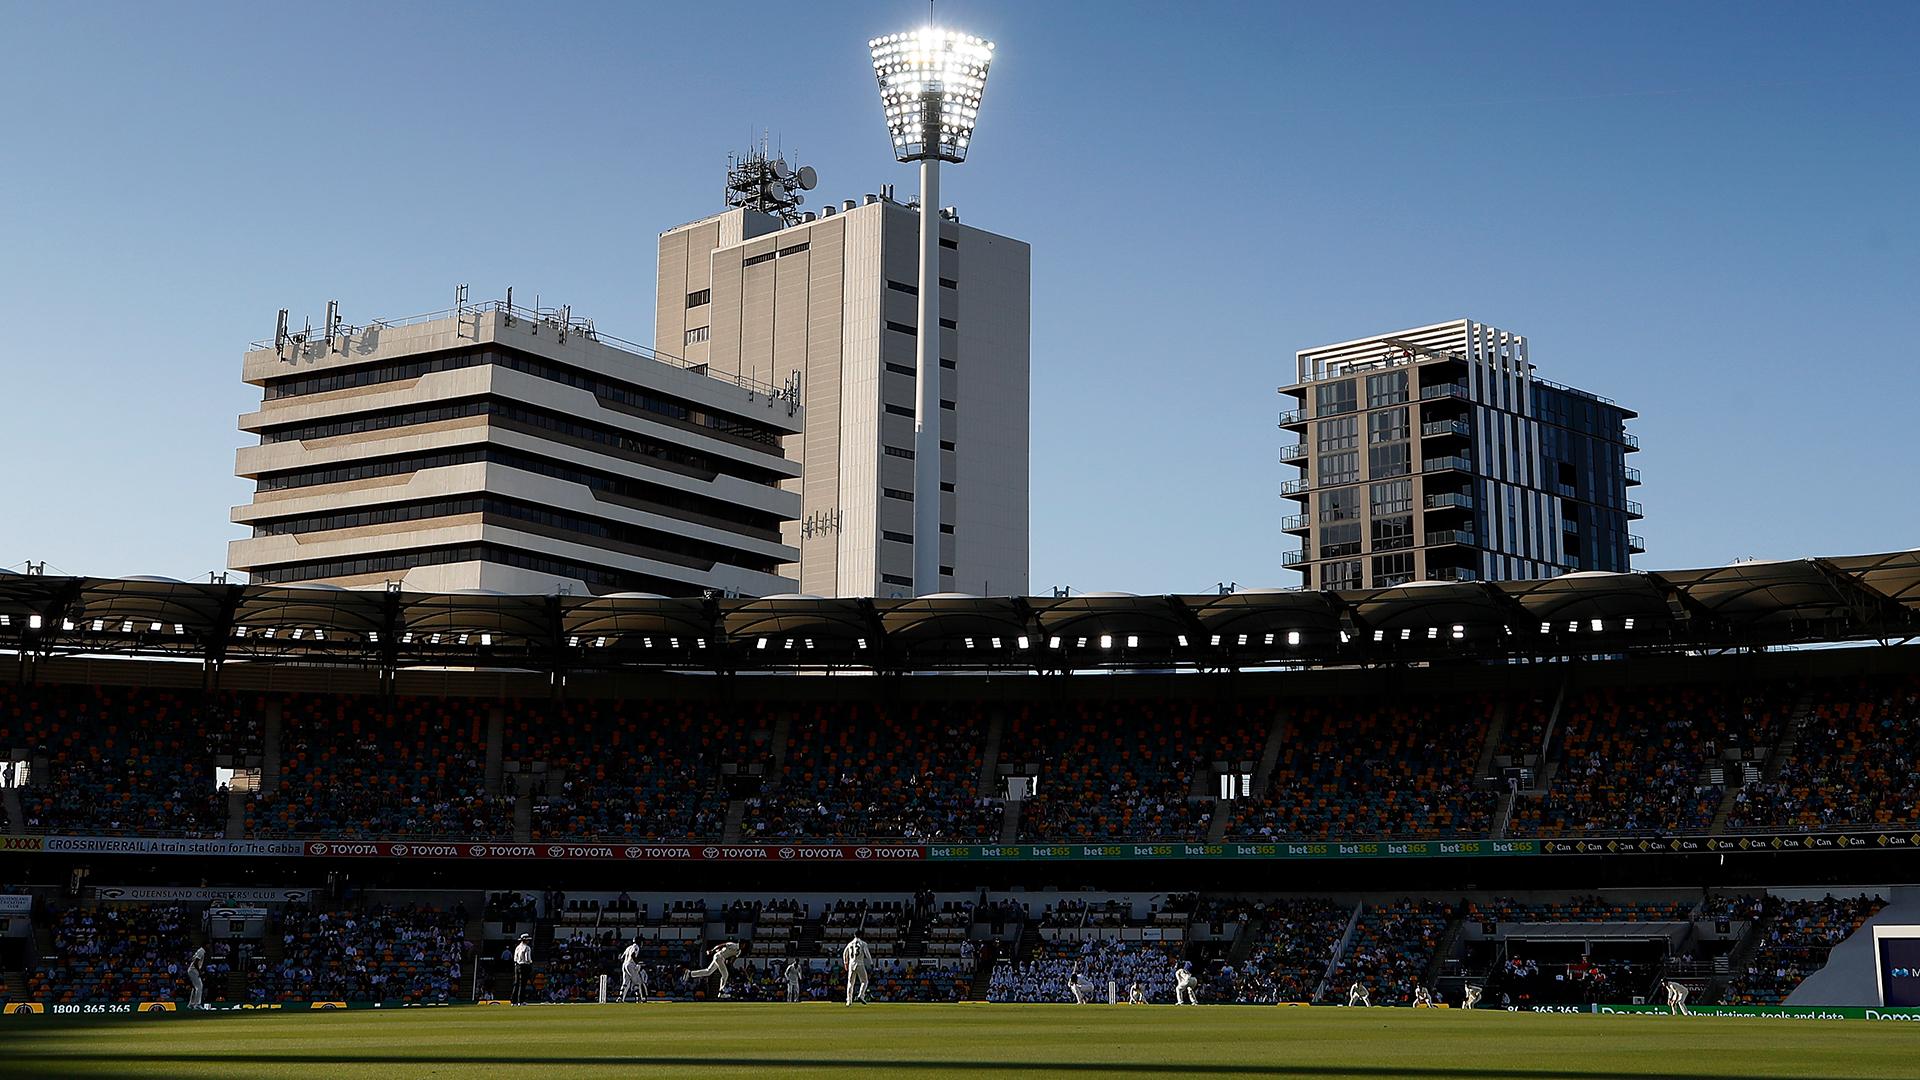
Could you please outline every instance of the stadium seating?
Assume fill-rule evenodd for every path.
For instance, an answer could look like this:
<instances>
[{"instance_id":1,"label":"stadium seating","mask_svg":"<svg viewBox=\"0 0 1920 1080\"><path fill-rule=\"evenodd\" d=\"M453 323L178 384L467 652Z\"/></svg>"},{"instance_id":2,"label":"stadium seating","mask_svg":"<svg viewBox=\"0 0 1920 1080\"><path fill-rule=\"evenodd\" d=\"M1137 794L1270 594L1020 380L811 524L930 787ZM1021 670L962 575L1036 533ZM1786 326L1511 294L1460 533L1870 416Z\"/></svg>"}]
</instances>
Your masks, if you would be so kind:
<instances>
[{"instance_id":1,"label":"stadium seating","mask_svg":"<svg viewBox=\"0 0 1920 1080\"><path fill-rule=\"evenodd\" d=\"M331 911L292 906L281 914L276 929L281 945L279 957L263 956L253 972L252 986L258 1000L269 1002L296 1000L361 1000L418 1002L443 1002L466 996L464 969L466 959L465 912L448 912L413 905L394 907L376 905L365 910Z\"/></svg>"},{"instance_id":2,"label":"stadium seating","mask_svg":"<svg viewBox=\"0 0 1920 1080\"><path fill-rule=\"evenodd\" d=\"M58 913L51 926L52 953L43 958L28 980L27 998L51 1004L162 1001L187 1002L191 991L185 968L196 946L188 931L196 922L186 910L178 906L104 905L97 907L73 907ZM207 1002L223 1001L227 963L223 954L210 948L205 981Z\"/></svg>"},{"instance_id":3,"label":"stadium seating","mask_svg":"<svg viewBox=\"0 0 1920 1080\"><path fill-rule=\"evenodd\" d=\"M1854 826L1908 826L1920 821L1920 678L1822 684L1815 690L1806 722L1797 734L1794 749L1776 774L1740 792L1727 824L1734 829L1833 829Z\"/></svg>"},{"instance_id":4,"label":"stadium seating","mask_svg":"<svg viewBox=\"0 0 1920 1080\"><path fill-rule=\"evenodd\" d=\"M1486 733L1493 704L1482 697L1457 697L1418 702L1381 701L1364 703L1314 702L1290 707L1285 729L1285 744L1266 798L1242 802L1230 833L1240 839L1281 840L1444 837L1488 834L1497 795L1472 789L1473 770Z\"/></svg>"},{"instance_id":5,"label":"stadium seating","mask_svg":"<svg viewBox=\"0 0 1920 1080\"><path fill-rule=\"evenodd\" d=\"M1449 904L1435 900L1403 899L1383 904L1363 906L1353 939L1337 964L1327 987L1326 1000L1345 1001L1350 985L1357 981L1367 984L1373 1005L1409 1004L1415 982L1427 974L1442 932L1453 915Z\"/></svg>"},{"instance_id":6,"label":"stadium seating","mask_svg":"<svg viewBox=\"0 0 1920 1080\"><path fill-rule=\"evenodd\" d=\"M1353 913L1353 906L1318 898L1288 898L1269 902L1258 914L1253 923L1263 927L1261 936L1224 990L1236 1001L1257 1002L1312 1002Z\"/></svg>"},{"instance_id":7,"label":"stadium seating","mask_svg":"<svg viewBox=\"0 0 1920 1080\"><path fill-rule=\"evenodd\" d=\"M1039 796L1026 801L1019 832L1023 839L1084 840L1140 838L1203 839L1212 810L1211 798L1190 800L1190 796L1212 796L1212 762L1243 762L1259 758L1270 720L1242 702L1219 708L1192 702L1137 700L1121 702L1085 701L1070 704L1024 705L1009 720L1000 755L1001 764L1039 766Z\"/></svg>"},{"instance_id":8,"label":"stadium seating","mask_svg":"<svg viewBox=\"0 0 1920 1080\"><path fill-rule=\"evenodd\" d=\"M1785 900L1773 902L1762 930L1763 936L1744 972L1729 986L1728 1001L1738 1004L1778 1004L1810 973L1825 965L1829 952L1883 906L1879 900L1865 896L1842 898L1829 896L1815 900Z\"/></svg>"}]
</instances>

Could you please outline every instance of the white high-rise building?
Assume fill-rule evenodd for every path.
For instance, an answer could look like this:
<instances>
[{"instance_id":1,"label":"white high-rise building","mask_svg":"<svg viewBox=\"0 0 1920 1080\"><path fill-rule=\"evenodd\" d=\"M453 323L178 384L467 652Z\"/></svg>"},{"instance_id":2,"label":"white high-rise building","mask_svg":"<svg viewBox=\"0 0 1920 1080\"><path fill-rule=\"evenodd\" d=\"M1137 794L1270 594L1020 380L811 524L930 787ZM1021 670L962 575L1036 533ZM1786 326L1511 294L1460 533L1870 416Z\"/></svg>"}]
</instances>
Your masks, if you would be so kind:
<instances>
[{"instance_id":1,"label":"white high-rise building","mask_svg":"<svg viewBox=\"0 0 1920 1080\"><path fill-rule=\"evenodd\" d=\"M787 454L801 461L799 520L785 526L784 541L799 550L798 562L783 569L804 593L826 596L913 596L915 363L919 214L886 195L869 195L786 224L781 218L742 207L668 230L660 236L655 349L704 366L713 374L782 386L798 372L807 422ZM1028 590L1030 248L1026 243L962 224L949 214L942 217L940 239L942 423L941 591L1023 596Z\"/></svg>"},{"instance_id":2,"label":"white high-rise building","mask_svg":"<svg viewBox=\"0 0 1920 1080\"><path fill-rule=\"evenodd\" d=\"M752 596L792 592L797 583L780 571L798 556L781 533L798 515L799 497L781 487L801 473L782 448L803 427L803 411L773 387L712 375L598 333L582 319L488 303L396 325L326 328L311 335L282 335L244 355L243 378L263 391L260 409L240 417L240 429L259 438L238 452L237 472L258 485L252 501L232 513L253 535L230 544L229 565L259 583L314 583L433 592L730 594Z\"/></svg>"}]
</instances>

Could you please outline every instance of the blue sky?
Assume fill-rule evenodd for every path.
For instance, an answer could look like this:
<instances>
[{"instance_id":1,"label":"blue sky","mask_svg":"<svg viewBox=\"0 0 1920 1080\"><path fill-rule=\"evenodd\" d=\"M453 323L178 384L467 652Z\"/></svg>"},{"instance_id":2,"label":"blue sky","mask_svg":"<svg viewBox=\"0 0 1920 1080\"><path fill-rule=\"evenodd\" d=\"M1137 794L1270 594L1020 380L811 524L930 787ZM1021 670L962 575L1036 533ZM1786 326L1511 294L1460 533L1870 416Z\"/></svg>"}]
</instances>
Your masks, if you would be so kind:
<instances>
[{"instance_id":1,"label":"blue sky","mask_svg":"<svg viewBox=\"0 0 1920 1080\"><path fill-rule=\"evenodd\" d=\"M1034 255L1032 585L1154 592L1297 582L1281 568L1277 395L1295 348L1464 315L1529 335L1540 372L1639 409L1649 569L1920 546L1920 473L1911 450L1920 368L1910 339L1920 284L1920 4L1137 4L942 0L939 18L1000 43L970 162L943 175L943 195L970 222L1030 241ZM26 4L0 0L7 127L0 157L0 567L40 558L69 573L198 577L224 564L228 511L249 489L232 475L236 417L259 400L238 378L240 351L289 306L296 323L338 297L349 323L446 307L455 284L569 304L618 336L650 339L656 232L717 209L725 157L764 127L821 173L821 196L850 197L912 176L890 160L864 50L867 37L925 21L918 3L502 5Z\"/></svg>"}]
</instances>

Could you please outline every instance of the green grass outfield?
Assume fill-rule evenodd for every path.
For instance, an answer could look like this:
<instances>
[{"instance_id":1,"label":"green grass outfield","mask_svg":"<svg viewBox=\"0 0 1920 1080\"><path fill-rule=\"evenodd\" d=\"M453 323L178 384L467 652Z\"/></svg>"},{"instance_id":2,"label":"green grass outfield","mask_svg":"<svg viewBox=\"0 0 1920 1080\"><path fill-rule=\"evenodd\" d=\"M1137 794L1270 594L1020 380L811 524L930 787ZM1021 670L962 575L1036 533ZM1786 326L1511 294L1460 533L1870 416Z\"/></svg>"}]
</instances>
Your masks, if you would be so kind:
<instances>
[{"instance_id":1,"label":"green grass outfield","mask_svg":"<svg viewBox=\"0 0 1920 1080\"><path fill-rule=\"evenodd\" d=\"M1902 1023L1240 1006L886 1005L866 1006L703 1003L609 1006L475 1007L387 1012L235 1013L189 1017L6 1017L0 1024L0 1073L11 1076L379 1078L616 1077L994 1077L1282 1077L1347 1078L1474 1077L1609 1080L1616 1077L1754 1077L1911 1078L1920 1075L1920 1030Z\"/></svg>"}]
</instances>

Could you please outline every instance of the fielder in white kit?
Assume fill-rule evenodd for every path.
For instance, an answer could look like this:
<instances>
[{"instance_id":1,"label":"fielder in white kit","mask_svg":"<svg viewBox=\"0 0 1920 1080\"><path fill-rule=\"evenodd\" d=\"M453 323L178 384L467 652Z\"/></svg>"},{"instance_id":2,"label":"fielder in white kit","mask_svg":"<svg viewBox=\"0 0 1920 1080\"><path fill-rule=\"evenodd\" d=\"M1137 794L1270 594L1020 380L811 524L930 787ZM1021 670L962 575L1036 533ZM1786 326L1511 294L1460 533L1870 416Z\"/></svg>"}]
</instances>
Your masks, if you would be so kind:
<instances>
[{"instance_id":1,"label":"fielder in white kit","mask_svg":"<svg viewBox=\"0 0 1920 1080\"><path fill-rule=\"evenodd\" d=\"M200 1009L204 1001L204 989L203 972L208 957L205 947L198 947L192 955L186 969L186 975L190 984L189 1009Z\"/></svg>"},{"instance_id":2,"label":"fielder in white kit","mask_svg":"<svg viewBox=\"0 0 1920 1080\"><path fill-rule=\"evenodd\" d=\"M714 975L718 976L717 997L729 997L730 967L733 960L741 951L741 947L737 942L729 941L714 947L711 951L707 965L700 969L683 971L683 976L689 979L702 978Z\"/></svg>"},{"instance_id":3,"label":"fielder in white kit","mask_svg":"<svg viewBox=\"0 0 1920 1080\"><path fill-rule=\"evenodd\" d=\"M790 1003L802 1001L802 988L803 968L801 963L798 959L788 960L783 972L785 984L785 1000Z\"/></svg>"},{"instance_id":4,"label":"fielder in white kit","mask_svg":"<svg viewBox=\"0 0 1920 1080\"><path fill-rule=\"evenodd\" d=\"M849 940L842 950L841 958L846 975L847 985L846 1005L851 1006L857 1000L863 1003L871 1003L868 996L869 982L868 968L873 964L872 952L866 942L856 935Z\"/></svg>"},{"instance_id":5,"label":"fielder in white kit","mask_svg":"<svg viewBox=\"0 0 1920 1080\"><path fill-rule=\"evenodd\" d=\"M1175 974L1175 1004L1198 1005L1197 990L1199 979L1193 974L1191 962L1186 962Z\"/></svg>"},{"instance_id":6,"label":"fielder in white kit","mask_svg":"<svg viewBox=\"0 0 1920 1080\"><path fill-rule=\"evenodd\" d=\"M644 1003L648 997L648 979L646 971L640 962L639 940L636 939L629 943L620 955L622 981L619 999L623 1002L629 1000L629 993L637 994L638 1000Z\"/></svg>"}]
</instances>

